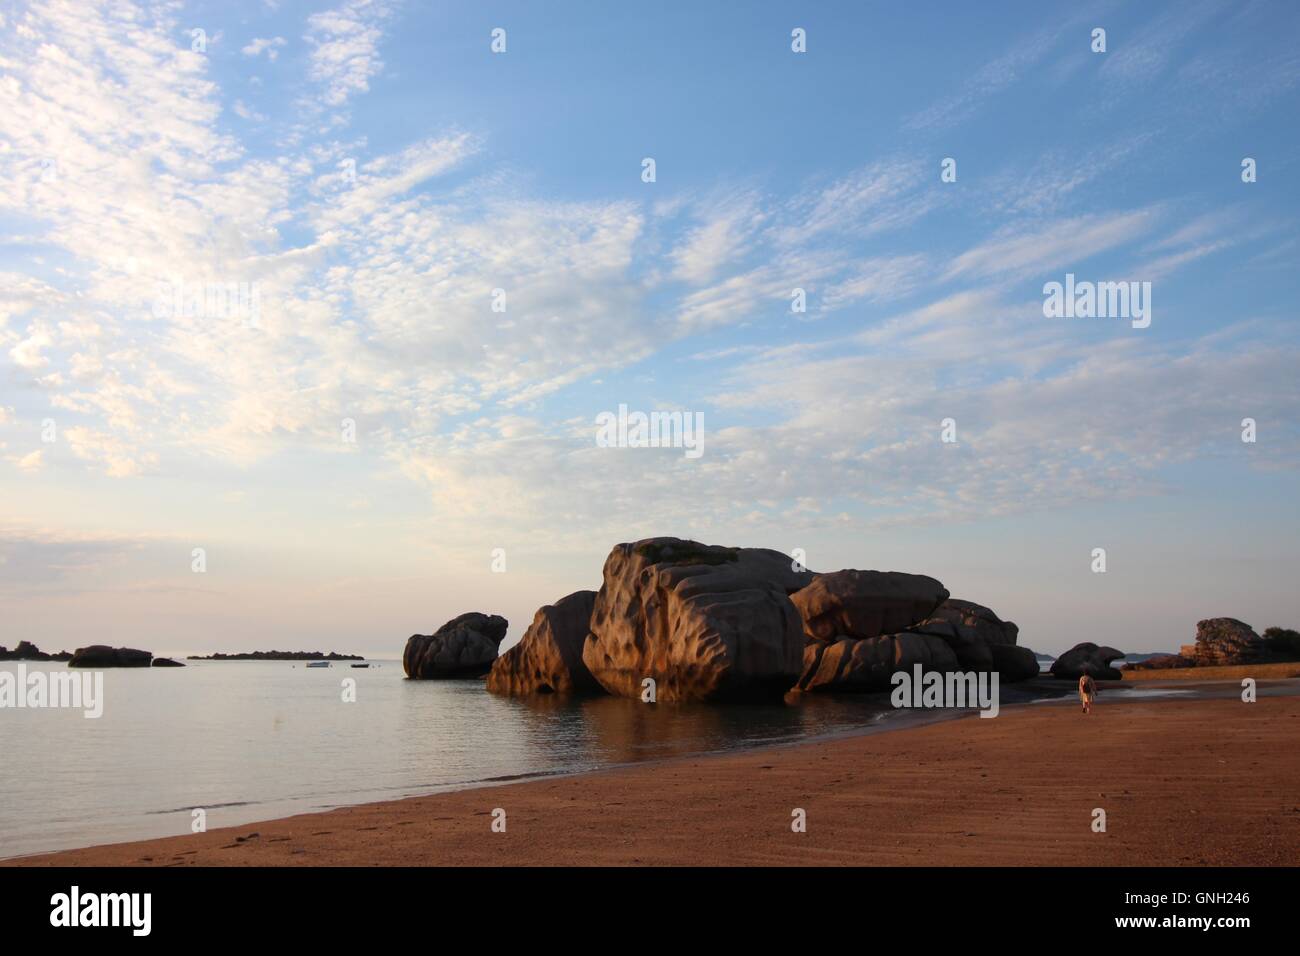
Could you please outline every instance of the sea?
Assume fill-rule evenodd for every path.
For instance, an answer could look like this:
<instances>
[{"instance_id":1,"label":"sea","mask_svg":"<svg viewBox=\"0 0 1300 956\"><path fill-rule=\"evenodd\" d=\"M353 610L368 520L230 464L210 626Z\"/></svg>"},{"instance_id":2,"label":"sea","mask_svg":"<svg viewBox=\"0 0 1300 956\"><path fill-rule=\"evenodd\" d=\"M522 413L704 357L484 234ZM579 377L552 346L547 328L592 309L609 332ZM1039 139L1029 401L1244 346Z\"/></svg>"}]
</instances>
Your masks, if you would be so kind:
<instances>
[{"instance_id":1,"label":"sea","mask_svg":"<svg viewBox=\"0 0 1300 956\"><path fill-rule=\"evenodd\" d=\"M609 697L573 700L555 696L509 699L487 692L482 680L414 681L405 679L400 661L378 660L361 669L340 661L327 668L307 668L303 662L188 662L185 668L104 669L102 717L88 720L81 710L0 707L0 858L83 846L190 833L196 809L203 809L208 830L349 805L687 755L715 753L897 726L935 714L889 709L887 696L805 697L792 704L749 705L655 704ZM24 663L27 671L68 672L64 663ZM4 661L0 669L16 670L19 664Z\"/></svg>"}]
</instances>

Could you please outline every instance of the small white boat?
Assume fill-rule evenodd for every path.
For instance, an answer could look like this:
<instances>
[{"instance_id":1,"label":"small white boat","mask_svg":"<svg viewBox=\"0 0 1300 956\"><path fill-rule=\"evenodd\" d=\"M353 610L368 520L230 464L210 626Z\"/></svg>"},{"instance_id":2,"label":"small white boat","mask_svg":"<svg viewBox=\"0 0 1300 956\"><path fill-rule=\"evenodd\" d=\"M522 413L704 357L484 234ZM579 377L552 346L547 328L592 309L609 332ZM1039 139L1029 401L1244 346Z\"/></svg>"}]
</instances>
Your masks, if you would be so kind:
<instances>
[{"instance_id":1,"label":"small white boat","mask_svg":"<svg viewBox=\"0 0 1300 956\"><path fill-rule=\"evenodd\" d=\"M306 668L327 668L331 666L331 663L327 661L314 661L306 664Z\"/></svg>"}]
</instances>

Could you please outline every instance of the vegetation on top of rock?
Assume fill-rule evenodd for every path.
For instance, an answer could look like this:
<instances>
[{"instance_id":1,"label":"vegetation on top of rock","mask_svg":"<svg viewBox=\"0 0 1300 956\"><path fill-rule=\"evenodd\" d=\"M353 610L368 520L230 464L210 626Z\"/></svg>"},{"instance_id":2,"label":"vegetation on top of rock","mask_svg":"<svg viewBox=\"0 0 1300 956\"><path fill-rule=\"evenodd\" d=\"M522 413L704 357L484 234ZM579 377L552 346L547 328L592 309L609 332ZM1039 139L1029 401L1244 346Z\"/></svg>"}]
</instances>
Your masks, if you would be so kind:
<instances>
[{"instance_id":1,"label":"vegetation on top of rock","mask_svg":"<svg viewBox=\"0 0 1300 956\"><path fill-rule=\"evenodd\" d=\"M739 548L708 548L689 542L678 544L652 541L641 544L635 549L636 553L655 564L668 563L675 565L718 565L739 561Z\"/></svg>"},{"instance_id":2,"label":"vegetation on top of rock","mask_svg":"<svg viewBox=\"0 0 1300 956\"><path fill-rule=\"evenodd\" d=\"M1269 627L1263 632L1262 637L1267 644L1269 650L1275 653L1300 657L1300 633L1295 630L1278 627Z\"/></svg>"}]
</instances>

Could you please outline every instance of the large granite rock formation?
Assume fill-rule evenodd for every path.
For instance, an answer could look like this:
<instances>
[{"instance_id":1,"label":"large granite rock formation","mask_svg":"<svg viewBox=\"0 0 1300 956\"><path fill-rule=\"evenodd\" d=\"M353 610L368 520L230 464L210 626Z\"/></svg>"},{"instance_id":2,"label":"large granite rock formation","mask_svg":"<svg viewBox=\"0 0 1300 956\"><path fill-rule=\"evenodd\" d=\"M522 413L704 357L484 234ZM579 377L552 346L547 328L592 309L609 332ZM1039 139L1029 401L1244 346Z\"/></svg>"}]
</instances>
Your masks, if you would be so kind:
<instances>
[{"instance_id":1,"label":"large granite rock formation","mask_svg":"<svg viewBox=\"0 0 1300 956\"><path fill-rule=\"evenodd\" d=\"M508 626L506 618L470 611L447 622L432 635L413 635L408 639L403 656L404 671L409 679L432 679L476 677L487 673L497 656L500 642L504 639Z\"/></svg>"},{"instance_id":2,"label":"large granite rock formation","mask_svg":"<svg viewBox=\"0 0 1300 956\"><path fill-rule=\"evenodd\" d=\"M1110 666L1111 661L1125 657L1125 653L1108 646L1100 646L1091 642L1083 642L1075 646L1058 657L1051 667L1051 672L1054 677L1075 680L1087 673L1095 679L1119 680L1123 677L1118 670Z\"/></svg>"},{"instance_id":3,"label":"large granite rock formation","mask_svg":"<svg viewBox=\"0 0 1300 956\"><path fill-rule=\"evenodd\" d=\"M597 592L586 590L573 593L539 609L520 642L493 662L487 681L487 690L510 695L545 693L574 694L604 692L583 661L583 648L589 632Z\"/></svg>"},{"instance_id":4,"label":"large granite rock formation","mask_svg":"<svg viewBox=\"0 0 1300 956\"><path fill-rule=\"evenodd\" d=\"M804 629L809 639L834 642L842 637L871 638L895 633L927 618L948 598L949 593L938 580L922 575L851 569L816 575L810 584L790 596L803 619Z\"/></svg>"},{"instance_id":5,"label":"large granite rock formation","mask_svg":"<svg viewBox=\"0 0 1300 956\"><path fill-rule=\"evenodd\" d=\"M1182 656L1190 658L1194 666L1212 666L1254 663L1267 656L1265 641L1248 625L1236 619L1226 617L1202 620L1197 623L1196 644L1182 649Z\"/></svg>"},{"instance_id":6,"label":"large granite rock formation","mask_svg":"<svg viewBox=\"0 0 1300 956\"><path fill-rule=\"evenodd\" d=\"M795 689L807 692L862 692L887 691L891 689L891 676L896 671L911 672L915 664L921 664L923 671L954 671L959 669L959 663L949 644L940 637L916 633L900 633L878 637L859 639L844 637L835 642L809 641L804 650L804 669Z\"/></svg>"},{"instance_id":7,"label":"large granite rock formation","mask_svg":"<svg viewBox=\"0 0 1300 956\"><path fill-rule=\"evenodd\" d=\"M607 558L591 618L591 635L584 645L583 660L598 683L612 695L641 697L645 677L655 680L657 701L717 701L781 697L801 675L804 640L803 620L788 596L812 583L812 572L794 570L792 558L774 550L712 546L675 538L654 538L616 546Z\"/></svg>"},{"instance_id":8,"label":"large granite rock formation","mask_svg":"<svg viewBox=\"0 0 1300 956\"><path fill-rule=\"evenodd\" d=\"M98 668L121 667L150 667L152 659L151 652L125 647L115 648L105 645L94 645L76 649L68 663L68 667L89 667Z\"/></svg>"}]
</instances>

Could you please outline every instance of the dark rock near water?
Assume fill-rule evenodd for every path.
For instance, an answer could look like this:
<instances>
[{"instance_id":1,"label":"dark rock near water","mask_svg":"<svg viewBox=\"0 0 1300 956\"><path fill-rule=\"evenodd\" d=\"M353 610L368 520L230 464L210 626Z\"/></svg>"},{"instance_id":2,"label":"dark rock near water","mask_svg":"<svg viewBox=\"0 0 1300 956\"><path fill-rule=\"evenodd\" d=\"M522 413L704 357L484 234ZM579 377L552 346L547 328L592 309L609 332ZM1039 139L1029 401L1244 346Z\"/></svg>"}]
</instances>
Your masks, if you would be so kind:
<instances>
[{"instance_id":1,"label":"dark rock near water","mask_svg":"<svg viewBox=\"0 0 1300 956\"><path fill-rule=\"evenodd\" d=\"M153 667L183 667L187 665L172 659L162 657L153 659L152 664Z\"/></svg>"},{"instance_id":2,"label":"dark rock near water","mask_svg":"<svg viewBox=\"0 0 1300 956\"><path fill-rule=\"evenodd\" d=\"M996 643L988 646L992 657L992 666L999 674L999 680L1003 683L1011 683L1038 677L1041 672L1040 665L1037 655L1027 647Z\"/></svg>"},{"instance_id":3,"label":"dark rock near water","mask_svg":"<svg viewBox=\"0 0 1300 956\"><path fill-rule=\"evenodd\" d=\"M576 592L538 610L531 625L518 643L493 663L487 681L487 690L510 695L545 693L575 694L604 692L581 658L588 633L597 592L586 590Z\"/></svg>"},{"instance_id":4,"label":"dark rock near water","mask_svg":"<svg viewBox=\"0 0 1300 956\"><path fill-rule=\"evenodd\" d=\"M25 661L49 661L55 659L54 655L42 652L31 642L24 640L19 642L13 651L9 651L4 647L0 647L0 660Z\"/></svg>"},{"instance_id":5,"label":"dark rock near water","mask_svg":"<svg viewBox=\"0 0 1300 956\"><path fill-rule=\"evenodd\" d=\"M62 651L55 653L45 653L29 641L23 640L11 651L0 645L0 661L69 661L73 655L67 651Z\"/></svg>"},{"instance_id":6,"label":"dark rock near water","mask_svg":"<svg viewBox=\"0 0 1300 956\"><path fill-rule=\"evenodd\" d=\"M1111 662L1124 657L1124 653L1112 647L1098 645L1091 642L1085 642L1076 645L1058 657L1051 667L1052 676L1063 679L1077 679L1086 674L1096 679L1119 680L1123 677L1118 670L1110 666Z\"/></svg>"},{"instance_id":7,"label":"dark rock near water","mask_svg":"<svg viewBox=\"0 0 1300 956\"><path fill-rule=\"evenodd\" d=\"M403 665L408 679L438 679L475 677L487 674L497 656L499 645L508 630L508 621L501 616L469 611L445 623L432 635L413 635L408 639L403 656Z\"/></svg>"},{"instance_id":8,"label":"dark rock near water","mask_svg":"<svg viewBox=\"0 0 1300 956\"><path fill-rule=\"evenodd\" d=\"M93 645L77 649L68 662L69 667L107 668L114 667L150 667L152 654L147 651L125 647L113 648L107 645Z\"/></svg>"}]
</instances>

